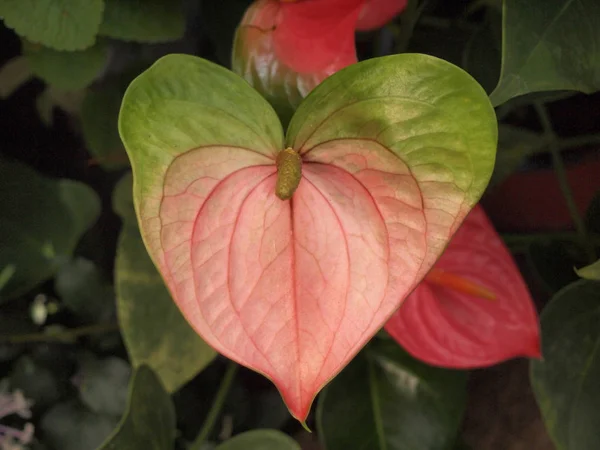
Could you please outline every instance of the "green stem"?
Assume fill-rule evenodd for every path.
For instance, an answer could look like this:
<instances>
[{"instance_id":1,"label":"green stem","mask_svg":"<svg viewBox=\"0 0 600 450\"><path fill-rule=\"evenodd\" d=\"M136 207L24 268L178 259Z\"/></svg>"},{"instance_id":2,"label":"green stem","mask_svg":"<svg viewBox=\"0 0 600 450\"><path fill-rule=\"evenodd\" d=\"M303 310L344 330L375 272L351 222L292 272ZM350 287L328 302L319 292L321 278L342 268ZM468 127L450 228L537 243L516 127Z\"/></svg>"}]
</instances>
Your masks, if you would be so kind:
<instances>
[{"instance_id":1,"label":"green stem","mask_svg":"<svg viewBox=\"0 0 600 450\"><path fill-rule=\"evenodd\" d=\"M568 138L559 138L555 143L560 152L571 149L600 144L600 134L590 134ZM532 149L530 154L533 155L549 152L550 150L549 142L544 142Z\"/></svg>"},{"instance_id":2,"label":"green stem","mask_svg":"<svg viewBox=\"0 0 600 450\"><path fill-rule=\"evenodd\" d=\"M398 39L396 47L396 53L402 53L406 52L415 27L428 1L429 0L422 0L420 7L418 4L420 0L409 0L406 7L400 18L401 22L398 31Z\"/></svg>"},{"instance_id":3,"label":"green stem","mask_svg":"<svg viewBox=\"0 0 600 450\"><path fill-rule=\"evenodd\" d=\"M590 134L588 135L583 135L570 138L566 138L558 140L558 145L561 150L563 150L580 147L592 145L596 145L600 144L600 134Z\"/></svg>"},{"instance_id":4,"label":"green stem","mask_svg":"<svg viewBox=\"0 0 600 450\"><path fill-rule=\"evenodd\" d=\"M80 337L92 335L108 333L119 329L118 324L110 323L112 324L99 324L80 327L57 332L46 332L4 336L0 336L0 344L18 344L42 342L59 342L72 341Z\"/></svg>"},{"instance_id":5,"label":"green stem","mask_svg":"<svg viewBox=\"0 0 600 450\"><path fill-rule=\"evenodd\" d=\"M207 439L210 433L213 429L216 421L222 409L233 380L235 376L238 366L235 362L230 361L210 409L201 429L196 438L190 446L188 450L200 450Z\"/></svg>"},{"instance_id":6,"label":"green stem","mask_svg":"<svg viewBox=\"0 0 600 450\"><path fill-rule=\"evenodd\" d=\"M550 118L545 106L537 101L534 106L542 125L545 134L548 140L549 149L552 157L554 169L564 198L568 209L577 231L583 242L587 243L586 248L590 262L596 261L595 251L592 245L587 240L588 235L584 221L575 202L561 155L557 137L553 129Z\"/></svg>"}]
</instances>

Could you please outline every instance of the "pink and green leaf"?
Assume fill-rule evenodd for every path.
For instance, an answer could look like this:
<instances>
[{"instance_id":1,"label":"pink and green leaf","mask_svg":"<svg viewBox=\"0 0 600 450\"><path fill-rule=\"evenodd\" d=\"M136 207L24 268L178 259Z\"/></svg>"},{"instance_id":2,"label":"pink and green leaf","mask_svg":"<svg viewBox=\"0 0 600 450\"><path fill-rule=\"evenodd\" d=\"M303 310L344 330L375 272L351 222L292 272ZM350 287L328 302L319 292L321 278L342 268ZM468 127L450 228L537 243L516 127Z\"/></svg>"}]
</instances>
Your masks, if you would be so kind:
<instances>
[{"instance_id":1,"label":"pink and green leaf","mask_svg":"<svg viewBox=\"0 0 600 450\"><path fill-rule=\"evenodd\" d=\"M271 106L241 78L218 66L198 58L180 55L166 56L134 81L126 93L120 117L120 132L133 165L136 209L145 244L162 274L176 303L195 330L220 353L267 376L277 385L292 414L303 421L317 392L337 374L382 326L433 265L454 232L481 195L492 172L497 136L495 114L483 89L465 72L446 62L429 56L404 54L371 60L348 67L328 78L303 101L290 124L285 147L282 128ZM302 155L302 178L292 198L284 201L275 196L277 154L287 146Z\"/></svg>"},{"instance_id":2,"label":"pink and green leaf","mask_svg":"<svg viewBox=\"0 0 600 450\"><path fill-rule=\"evenodd\" d=\"M515 263L481 207L477 206L469 215L452 239L447 249L424 280L405 301L385 327L386 331L412 355L432 365L456 368L471 368L491 365L516 356L540 357L540 340L537 314L531 297Z\"/></svg>"}]
</instances>

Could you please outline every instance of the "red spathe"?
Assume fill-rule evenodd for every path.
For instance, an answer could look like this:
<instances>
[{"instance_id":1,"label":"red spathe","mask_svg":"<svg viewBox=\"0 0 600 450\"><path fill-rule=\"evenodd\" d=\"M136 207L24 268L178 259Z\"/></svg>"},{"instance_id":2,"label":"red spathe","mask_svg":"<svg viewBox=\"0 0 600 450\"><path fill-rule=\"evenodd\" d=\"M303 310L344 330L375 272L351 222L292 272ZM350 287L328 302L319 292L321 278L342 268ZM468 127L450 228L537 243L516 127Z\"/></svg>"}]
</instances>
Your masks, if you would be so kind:
<instances>
[{"instance_id":1,"label":"red spathe","mask_svg":"<svg viewBox=\"0 0 600 450\"><path fill-rule=\"evenodd\" d=\"M425 280L419 285L385 326L386 331L412 355L432 365L454 368L470 368L488 366L510 358L520 356L537 357L541 356L538 319L531 297L517 267L510 254L481 207L477 206L467 217L434 267L435 269L456 275L494 294L496 299L491 300Z\"/></svg>"}]
</instances>

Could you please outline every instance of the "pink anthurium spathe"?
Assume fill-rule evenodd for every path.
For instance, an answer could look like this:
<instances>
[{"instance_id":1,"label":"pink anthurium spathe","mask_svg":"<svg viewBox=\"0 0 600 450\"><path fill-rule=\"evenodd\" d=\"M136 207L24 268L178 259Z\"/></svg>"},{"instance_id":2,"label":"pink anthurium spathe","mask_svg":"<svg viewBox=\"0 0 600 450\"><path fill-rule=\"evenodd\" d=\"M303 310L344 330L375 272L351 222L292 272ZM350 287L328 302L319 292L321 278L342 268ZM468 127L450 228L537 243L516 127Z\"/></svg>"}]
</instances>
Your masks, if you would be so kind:
<instances>
[{"instance_id":1,"label":"pink anthurium spathe","mask_svg":"<svg viewBox=\"0 0 600 450\"><path fill-rule=\"evenodd\" d=\"M481 207L477 206L470 213L452 239L448 247L425 279L404 302L401 307L385 326L386 331L412 355L432 365L454 368L471 368L491 365L516 356L540 357L540 337L537 314L528 290L513 259Z\"/></svg>"},{"instance_id":2,"label":"pink anthurium spathe","mask_svg":"<svg viewBox=\"0 0 600 450\"><path fill-rule=\"evenodd\" d=\"M467 73L449 63L427 55L404 54L370 60L350 66L326 79L302 101L285 132L273 108L238 75L200 58L173 54L158 61L131 84L124 98L118 128L133 166L136 211L144 243L188 323L217 351L273 380L292 414L303 421L317 392L336 375L383 325L434 264L455 231L485 189L493 168L497 136L495 113L485 92Z\"/></svg>"},{"instance_id":3,"label":"pink anthurium spathe","mask_svg":"<svg viewBox=\"0 0 600 450\"><path fill-rule=\"evenodd\" d=\"M356 29L360 31L365 31L382 27L383 26L406 8L408 0L365 0L364 4L359 14Z\"/></svg>"}]
</instances>

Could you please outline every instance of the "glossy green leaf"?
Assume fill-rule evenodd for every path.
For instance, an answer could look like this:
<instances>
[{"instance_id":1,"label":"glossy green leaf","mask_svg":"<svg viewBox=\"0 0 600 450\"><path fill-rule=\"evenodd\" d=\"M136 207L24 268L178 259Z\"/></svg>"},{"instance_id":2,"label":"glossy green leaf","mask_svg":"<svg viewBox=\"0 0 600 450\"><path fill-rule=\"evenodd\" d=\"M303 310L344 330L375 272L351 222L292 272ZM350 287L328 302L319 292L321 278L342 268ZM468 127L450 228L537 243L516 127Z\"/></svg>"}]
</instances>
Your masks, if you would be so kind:
<instances>
[{"instance_id":1,"label":"glossy green leaf","mask_svg":"<svg viewBox=\"0 0 600 450\"><path fill-rule=\"evenodd\" d=\"M2 290L4 298L23 293L53 275L63 261L70 256L83 233L94 223L100 211L99 199L93 190L84 184L66 179L56 180L41 176L30 168L19 163L2 160L0 164L0 237L0 267L13 265L16 270Z\"/></svg>"},{"instance_id":2,"label":"glossy green leaf","mask_svg":"<svg viewBox=\"0 0 600 450\"><path fill-rule=\"evenodd\" d=\"M300 445L289 436L277 430L253 430L238 435L230 439L224 443L218 446L216 450L301 450Z\"/></svg>"},{"instance_id":3,"label":"glossy green leaf","mask_svg":"<svg viewBox=\"0 0 600 450\"><path fill-rule=\"evenodd\" d=\"M600 385L598 381L600 377L600 312L600 283L595 281L581 280L568 286L556 294L541 315L543 354L543 361L532 360L531 365L531 380L535 395L548 431L556 444L558 450L597 450L600 442L598 431L600 427Z\"/></svg>"},{"instance_id":4,"label":"glossy green leaf","mask_svg":"<svg viewBox=\"0 0 600 450\"><path fill-rule=\"evenodd\" d=\"M4 64L0 69L0 99L4 99L9 96L22 85L31 79L32 73L29 63L25 57L21 56L16 57L11 59Z\"/></svg>"},{"instance_id":5,"label":"glossy green leaf","mask_svg":"<svg viewBox=\"0 0 600 450\"><path fill-rule=\"evenodd\" d=\"M417 449L421 450L446 449L451 447L457 435L466 401L466 372L452 371L428 366L410 357L394 341L382 341L373 343L364 350L333 380L320 397L317 412L317 423L319 435L327 450L363 449L368 450L394 450Z\"/></svg>"},{"instance_id":6,"label":"glossy green leaf","mask_svg":"<svg viewBox=\"0 0 600 450\"><path fill-rule=\"evenodd\" d=\"M416 179L447 181L451 178L466 202L473 205L478 201L488 183L493 168L497 142L497 128L495 114L481 86L459 68L436 58L415 54L401 54L387 60L388 64L378 63L385 58L376 58L351 66L336 74L336 82L322 83L303 101L290 123L285 142L302 153L316 145L335 139L348 139L375 140L400 158L413 172ZM368 126L362 125L367 109L370 120ZM450 188L446 193L448 199L453 195ZM410 86L411 97L407 96L406 87ZM396 83L387 84L386 80L400 80ZM389 118L390 110L394 110L394 116Z\"/></svg>"},{"instance_id":7,"label":"glossy green leaf","mask_svg":"<svg viewBox=\"0 0 600 450\"><path fill-rule=\"evenodd\" d=\"M4 21L6 26L12 29L18 34L33 42L39 43L57 50L81 50L94 44L96 35L103 15L104 0L1 0L0 5L0 16Z\"/></svg>"},{"instance_id":8,"label":"glossy green leaf","mask_svg":"<svg viewBox=\"0 0 600 450\"><path fill-rule=\"evenodd\" d=\"M583 267L579 269L575 269L576 273L582 278L592 280L600 281L600 260L599 260L587 266Z\"/></svg>"},{"instance_id":9,"label":"glossy green leaf","mask_svg":"<svg viewBox=\"0 0 600 450\"><path fill-rule=\"evenodd\" d=\"M173 392L183 385L210 363L216 354L193 330L184 319L169 294L145 249L136 223L131 195L132 187L132 180L130 174L121 180L114 191L113 208L123 219L123 227L118 243L115 273L118 316L123 337L134 368L145 363L156 371L169 392Z\"/></svg>"},{"instance_id":10,"label":"glossy green leaf","mask_svg":"<svg viewBox=\"0 0 600 450\"><path fill-rule=\"evenodd\" d=\"M176 428L176 422L175 411L170 396L157 376L147 365L142 365L136 370L131 378L127 410L117 429L98 450L173 450Z\"/></svg>"},{"instance_id":11,"label":"glossy green leaf","mask_svg":"<svg viewBox=\"0 0 600 450\"><path fill-rule=\"evenodd\" d=\"M179 39L184 35L185 24L181 0L105 0L105 9L103 21L100 26L99 34L120 40L146 42L164 42Z\"/></svg>"},{"instance_id":12,"label":"glossy green leaf","mask_svg":"<svg viewBox=\"0 0 600 450\"><path fill-rule=\"evenodd\" d=\"M573 90L590 93L600 89L600 29L595 22L600 15L600 3L596 0L547 0L543 1L517 0L505 0L503 11L503 36L502 65L500 79L497 86L490 96L492 103L497 106L516 96L538 91Z\"/></svg>"},{"instance_id":13,"label":"glossy green leaf","mask_svg":"<svg viewBox=\"0 0 600 450\"><path fill-rule=\"evenodd\" d=\"M217 65L201 59L186 55L169 55L162 58L131 84L126 94L120 114L119 129L129 148L136 150L128 153L135 171L134 197L138 209L140 196L153 196L157 189L161 189L168 166L173 158L192 148L218 144L253 149L265 154L270 149L283 147L283 133L277 115L257 92L251 89L243 79ZM151 134L138 132L150 128ZM205 87L210 85L210 93ZM126 101L133 98L137 101Z\"/></svg>"},{"instance_id":14,"label":"glossy green leaf","mask_svg":"<svg viewBox=\"0 0 600 450\"><path fill-rule=\"evenodd\" d=\"M97 267L91 261L81 258L76 258L62 265L56 276L54 285L55 289L63 304L81 320L85 322L96 322L108 320L114 311L114 291L112 287L104 278Z\"/></svg>"},{"instance_id":15,"label":"glossy green leaf","mask_svg":"<svg viewBox=\"0 0 600 450\"><path fill-rule=\"evenodd\" d=\"M32 72L47 83L63 90L76 90L85 88L93 82L107 63L108 55L108 47L105 42L99 42L90 47L80 51L59 51L36 44L23 42L23 52L29 62Z\"/></svg>"},{"instance_id":16,"label":"glossy green leaf","mask_svg":"<svg viewBox=\"0 0 600 450\"><path fill-rule=\"evenodd\" d=\"M108 170L122 169L129 166L129 161L118 133L118 115L126 85L119 80L115 80L96 88L90 89L85 96L81 109L82 132L88 149L92 156L92 163L97 164Z\"/></svg>"}]
</instances>

